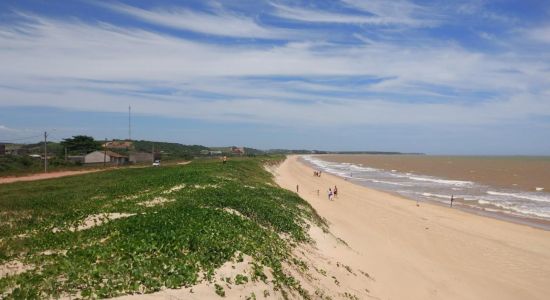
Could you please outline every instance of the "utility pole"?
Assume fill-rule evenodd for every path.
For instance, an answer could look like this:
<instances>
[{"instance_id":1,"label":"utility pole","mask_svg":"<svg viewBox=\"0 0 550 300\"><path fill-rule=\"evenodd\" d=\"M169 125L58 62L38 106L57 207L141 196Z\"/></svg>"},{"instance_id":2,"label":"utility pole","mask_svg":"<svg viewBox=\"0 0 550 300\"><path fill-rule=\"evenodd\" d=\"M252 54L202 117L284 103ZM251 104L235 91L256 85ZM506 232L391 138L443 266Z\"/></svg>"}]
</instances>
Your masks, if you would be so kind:
<instances>
[{"instance_id":1,"label":"utility pole","mask_svg":"<svg viewBox=\"0 0 550 300\"><path fill-rule=\"evenodd\" d=\"M156 162L155 161L155 152L154 143L152 143L152 163Z\"/></svg>"},{"instance_id":2,"label":"utility pole","mask_svg":"<svg viewBox=\"0 0 550 300\"><path fill-rule=\"evenodd\" d=\"M67 147L64 148L65 152L65 161L69 160L68 159L68 156Z\"/></svg>"},{"instance_id":3,"label":"utility pole","mask_svg":"<svg viewBox=\"0 0 550 300\"><path fill-rule=\"evenodd\" d=\"M47 132L44 132L44 172L47 173Z\"/></svg>"},{"instance_id":4,"label":"utility pole","mask_svg":"<svg viewBox=\"0 0 550 300\"><path fill-rule=\"evenodd\" d=\"M104 160L103 165L105 168L106 164L106 160L107 144L107 138L105 138L104 151Z\"/></svg>"},{"instance_id":5,"label":"utility pole","mask_svg":"<svg viewBox=\"0 0 550 300\"><path fill-rule=\"evenodd\" d=\"M131 135L131 106L128 107L129 114L128 116L129 126L128 131L129 129L129 141L131 141L132 140Z\"/></svg>"}]
</instances>

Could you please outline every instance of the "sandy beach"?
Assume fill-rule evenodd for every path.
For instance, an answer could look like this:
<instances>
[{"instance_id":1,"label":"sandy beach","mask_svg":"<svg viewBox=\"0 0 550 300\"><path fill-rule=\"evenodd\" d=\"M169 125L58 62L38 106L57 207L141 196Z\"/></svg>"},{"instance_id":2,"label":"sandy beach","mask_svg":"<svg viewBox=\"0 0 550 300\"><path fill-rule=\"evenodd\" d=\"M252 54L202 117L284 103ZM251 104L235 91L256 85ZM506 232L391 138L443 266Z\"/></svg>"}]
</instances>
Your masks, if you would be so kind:
<instances>
[{"instance_id":1,"label":"sandy beach","mask_svg":"<svg viewBox=\"0 0 550 300\"><path fill-rule=\"evenodd\" d=\"M295 191L298 184L300 196L305 199L329 222L332 234L346 242L352 250L347 252L338 247L323 249L325 255L335 257L355 269L365 270L374 278L373 283L369 284L368 295L374 299L547 299L550 292L550 232L525 226L467 213L459 210L422 203L417 207L414 201L353 184L335 176L324 174L320 178L313 176L313 169L300 162L297 156L291 156L274 171L276 182L282 187ZM333 202L327 200L327 189L338 185L339 195Z\"/></svg>"}]
</instances>

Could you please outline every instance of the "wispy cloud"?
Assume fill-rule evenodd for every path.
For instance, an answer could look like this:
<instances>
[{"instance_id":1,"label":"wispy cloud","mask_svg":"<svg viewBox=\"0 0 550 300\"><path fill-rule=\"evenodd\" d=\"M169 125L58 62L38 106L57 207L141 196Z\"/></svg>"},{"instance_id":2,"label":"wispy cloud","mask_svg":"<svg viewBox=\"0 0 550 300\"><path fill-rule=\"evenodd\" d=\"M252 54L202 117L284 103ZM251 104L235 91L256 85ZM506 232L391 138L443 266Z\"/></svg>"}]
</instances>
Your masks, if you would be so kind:
<instances>
[{"instance_id":1,"label":"wispy cloud","mask_svg":"<svg viewBox=\"0 0 550 300\"><path fill-rule=\"evenodd\" d=\"M124 4L112 4L104 3L97 4L116 12L130 16L142 21L167 27L212 35L233 37L250 38L279 39L287 39L297 35L287 30L273 28L260 24L256 19L240 14L233 13L218 6L215 10L208 12L201 12L180 7L162 8L148 10Z\"/></svg>"},{"instance_id":2,"label":"wispy cloud","mask_svg":"<svg viewBox=\"0 0 550 300\"><path fill-rule=\"evenodd\" d=\"M277 3L270 3L276 9L274 13L277 17L305 22L322 23L334 23L366 25L397 25L420 26L427 26L435 24L434 20L421 19L413 17L413 13L421 10L421 7L413 5L408 2L392 2L366 1L344 0L348 5L361 11L354 13L344 13L330 12L325 10L284 5Z\"/></svg>"},{"instance_id":3,"label":"wispy cloud","mask_svg":"<svg viewBox=\"0 0 550 300\"><path fill-rule=\"evenodd\" d=\"M19 131L17 129L11 128L4 125L0 125L0 131L13 132Z\"/></svg>"},{"instance_id":4,"label":"wispy cloud","mask_svg":"<svg viewBox=\"0 0 550 300\"><path fill-rule=\"evenodd\" d=\"M479 124L526 118L533 114L549 114L550 104L545 99L550 81L550 70L541 65L539 57L515 53L491 54L470 50L455 44L438 43L418 45L404 45L396 42L378 41L351 45L328 42L298 41L267 46L250 43L231 45L194 41L173 35L104 23L87 23L79 21L63 21L30 14L22 14L19 24L0 24L0 59L3 63L0 73L0 106L48 106L87 111L124 111L129 103L138 111L163 116L273 124L295 124L299 122L317 126L351 124ZM391 9L370 8L371 12L384 17L396 16ZM363 78L382 79L364 82ZM501 72L510 68L519 72ZM473 97L475 101L468 101L464 96Z\"/></svg>"},{"instance_id":5,"label":"wispy cloud","mask_svg":"<svg viewBox=\"0 0 550 300\"><path fill-rule=\"evenodd\" d=\"M544 43L550 44L550 25L545 25L547 26L542 26L525 30L524 31L524 32L529 39L539 42Z\"/></svg>"}]
</instances>

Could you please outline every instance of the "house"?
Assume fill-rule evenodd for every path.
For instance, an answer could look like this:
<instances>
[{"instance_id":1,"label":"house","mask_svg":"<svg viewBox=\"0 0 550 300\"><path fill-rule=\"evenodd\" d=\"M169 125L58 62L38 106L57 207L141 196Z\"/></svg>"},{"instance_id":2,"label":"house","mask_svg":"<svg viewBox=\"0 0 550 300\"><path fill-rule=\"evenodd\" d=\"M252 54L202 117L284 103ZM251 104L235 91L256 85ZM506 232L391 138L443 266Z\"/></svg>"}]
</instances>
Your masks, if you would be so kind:
<instances>
[{"instance_id":1,"label":"house","mask_svg":"<svg viewBox=\"0 0 550 300\"><path fill-rule=\"evenodd\" d=\"M21 146L21 145L12 144L3 145L5 146L5 155L25 155L27 152L28 151Z\"/></svg>"},{"instance_id":2,"label":"house","mask_svg":"<svg viewBox=\"0 0 550 300\"><path fill-rule=\"evenodd\" d=\"M80 164L84 163L85 159L85 156L79 155L71 155L67 157L68 161L78 164Z\"/></svg>"},{"instance_id":3,"label":"house","mask_svg":"<svg viewBox=\"0 0 550 300\"><path fill-rule=\"evenodd\" d=\"M131 163L135 163L152 162L154 159L153 155L152 153L144 152L134 152L129 154L129 160ZM155 158L156 160L158 156L159 157L158 153L156 153Z\"/></svg>"},{"instance_id":4,"label":"house","mask_svg":"<svg viewBox=\"0 0 550 300\"><path fill-rule=\"evenodd\" d=\"M239 155L244 155L245 153L244 147L237 147L233 146L232 148L231 146L231 150L232 154Z\"/></svg>"},{"instance_id":5,"label":"house","mask_svg":"<svg viewBox=\"0 0 550 300\"><path fill-rule=\"evenodd\" d=\"M222 151L216 150L214 151L209 151L209 154L212 156L220 156L222 155Z\"/></svg>"},{"instance_id":6,"label":"house","mask_svg":"<svg viewBox=\"0 0 550 300\"><path fill-rule=\"evenodd\" d=\"M129 160L128 157L111 151L96 151L89 153L84 156L84 164L98 164L106 162L110 164L119 165L127 164Z\"/></svg>"}]
</instances>

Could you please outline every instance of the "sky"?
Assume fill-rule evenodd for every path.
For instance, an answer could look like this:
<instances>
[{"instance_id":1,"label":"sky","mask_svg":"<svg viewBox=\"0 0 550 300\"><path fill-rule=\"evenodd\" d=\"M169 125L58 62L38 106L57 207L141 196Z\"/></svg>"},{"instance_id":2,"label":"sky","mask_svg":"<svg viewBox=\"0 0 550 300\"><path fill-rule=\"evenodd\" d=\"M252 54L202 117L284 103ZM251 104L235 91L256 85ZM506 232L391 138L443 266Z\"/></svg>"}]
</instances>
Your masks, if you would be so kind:
<instances>
[{"instance_id":1,"label":"sky","mask_svg":"<svg viewBox=\"0 0 550 300\"><path fill-rule=\"evenodd\" d=\"M0 142L37 142L46 130L51 140L58 140L79 134L91 135L97 139L128 138L128 106L132 111L132 138L214 146L245 146L263 149L283 148L294 149L398 151L436 154L495 155L550 155L550 2L543 0L467 0L463 1L393 0L270 1L252 0L228 1L93 1L2 0L0 6Z\"/></svg>"}]
</instances>

